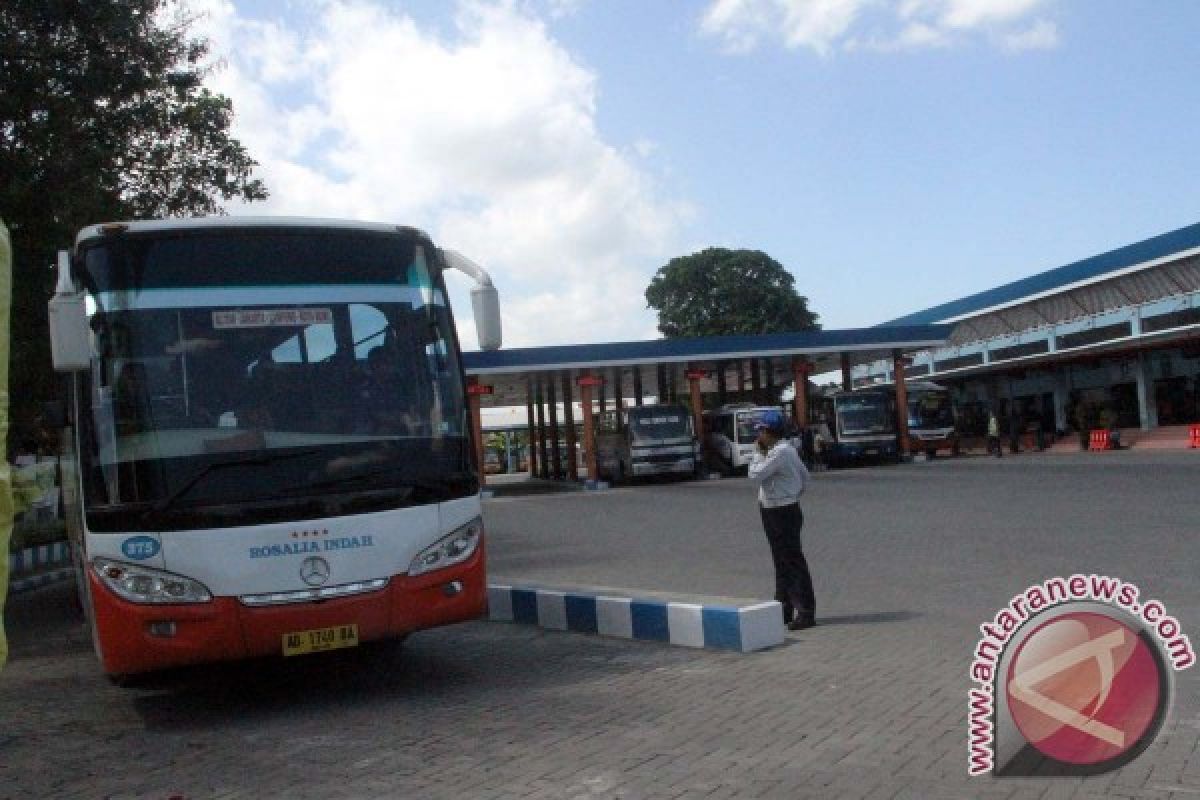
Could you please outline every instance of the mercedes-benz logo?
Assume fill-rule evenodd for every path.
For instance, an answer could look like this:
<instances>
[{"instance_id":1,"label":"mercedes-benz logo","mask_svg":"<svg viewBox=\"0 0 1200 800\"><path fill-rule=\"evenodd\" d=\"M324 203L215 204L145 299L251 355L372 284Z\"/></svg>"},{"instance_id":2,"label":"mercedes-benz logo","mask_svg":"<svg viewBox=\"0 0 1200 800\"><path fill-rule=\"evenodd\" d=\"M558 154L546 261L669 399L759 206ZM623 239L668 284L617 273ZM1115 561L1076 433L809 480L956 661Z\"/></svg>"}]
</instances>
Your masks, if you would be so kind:
<instances>
[{"instance_id":1,"label":"mercedes-benz logo","mask_svg":"<svg viewBox=\"0 0 1200 800\"><path fill-rule=\"evenodd\" d=\"M300 577L309 586L319 586L324 584L328 580L331 571L328 563L324 558L313 556L305 559L302 564L300 571Z\"/></svg>"}]
</instances>

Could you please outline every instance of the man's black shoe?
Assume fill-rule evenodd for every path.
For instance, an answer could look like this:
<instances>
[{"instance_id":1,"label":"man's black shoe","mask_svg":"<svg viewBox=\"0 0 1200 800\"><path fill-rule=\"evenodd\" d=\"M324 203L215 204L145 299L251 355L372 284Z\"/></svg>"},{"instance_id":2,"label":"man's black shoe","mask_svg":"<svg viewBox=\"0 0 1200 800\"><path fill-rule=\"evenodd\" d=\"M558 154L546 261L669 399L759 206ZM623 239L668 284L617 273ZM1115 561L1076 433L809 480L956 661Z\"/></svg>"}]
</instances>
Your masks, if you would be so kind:
<instances>
[{"instance_id":1,"label":"man's black shoe","mask_svg":"<svg viewBox=\"0 0 1200 800\"><path fill-rule=\"evenodd\" d=\"M814 616L810 614L798 614L792 622L788 624L788 629L792 631L798 631L814 627L816 624Z\"/></svg>"}]
</instances>

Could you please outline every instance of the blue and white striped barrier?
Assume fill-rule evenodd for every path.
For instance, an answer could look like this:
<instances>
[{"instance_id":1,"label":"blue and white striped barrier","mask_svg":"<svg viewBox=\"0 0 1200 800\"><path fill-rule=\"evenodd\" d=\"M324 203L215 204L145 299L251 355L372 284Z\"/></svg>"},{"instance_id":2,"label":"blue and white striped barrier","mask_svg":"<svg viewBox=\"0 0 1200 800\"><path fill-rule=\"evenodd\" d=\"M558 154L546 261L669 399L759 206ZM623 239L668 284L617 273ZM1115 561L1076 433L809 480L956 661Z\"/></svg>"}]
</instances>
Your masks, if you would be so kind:
<instances>
[{"instance_id":1,"label":"blue and white striped barrier","mask_svg":"<svg viewBox=\"0 0 1200 800\"><path fill-rule=\"evenodd\" d=\"M675 645L752 652L781 644L785 641L781 605L773 601L740 606L671 601L606 595L601 593L499 585L488 585L489 619L498 621L537 625L550 630L569 631L668 643Z\"/></svg>"},{"instance_id":2,"label":"blue and white striped barrier","mask_svg":"<svg viewBox=\"0 0 1200 800\"><path fill-rule=\"evenodd\" d=\"M35 571L43 567L67 563L70 559L70 554L67 542L61 541L50 544L29 548L9 554L9 573L14 576Z\"/></svg>"},{"instance_id":3,"label":"blue and white striped barrier","mask_svg":"<svg viewBox=\"0 0 1200 800\"><path fill-rule=\"evenodd\" d=\"M46 569L50 567L59 567L70 563L70 551L67 542L57 542L30 548L9 554L9 593L27 591L70 578L73 572L72 568Z\"/></svg>"}]
</instances>

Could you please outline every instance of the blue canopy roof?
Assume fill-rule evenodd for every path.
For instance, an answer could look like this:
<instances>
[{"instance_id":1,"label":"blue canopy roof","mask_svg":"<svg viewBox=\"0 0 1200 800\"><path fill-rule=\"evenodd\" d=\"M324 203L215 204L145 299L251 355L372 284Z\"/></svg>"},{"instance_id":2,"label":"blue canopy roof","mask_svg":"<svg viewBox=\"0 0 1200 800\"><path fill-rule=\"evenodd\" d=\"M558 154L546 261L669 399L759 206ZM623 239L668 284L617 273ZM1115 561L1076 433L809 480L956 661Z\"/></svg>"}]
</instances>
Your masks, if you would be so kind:
<instances>
[{"instance_id":1,"label":"blue canopy roof","mask_svg":"<svg viewBox=\"0 0 1200 800\"><path fill-rule=\"evenodd\" d=\"M606 343L563 345L509 349L487 352L465 352L463 356L466 372L474 374L527 370L650 363L662 363L776 356L834 354L843 352L880 353L895 349L914 349L941 345L949 335L952 325L913 325L877 328L806 331L793 333L669 339Z\"/></svg>"},{"instance_id":2,"label":"blue canopy roof","mask_svg":"<svg viewBox=\"0 0 1200 800\"><path fill-rule=\"evenodd\" d=\"M948 302L883 323L879 327L906 326L939 322L1055 290L1079 282L1097 278L1130 267L1200 246L1200 224L1194 224L1101 254L953 301Z\"/></svg>"}]
</instances>

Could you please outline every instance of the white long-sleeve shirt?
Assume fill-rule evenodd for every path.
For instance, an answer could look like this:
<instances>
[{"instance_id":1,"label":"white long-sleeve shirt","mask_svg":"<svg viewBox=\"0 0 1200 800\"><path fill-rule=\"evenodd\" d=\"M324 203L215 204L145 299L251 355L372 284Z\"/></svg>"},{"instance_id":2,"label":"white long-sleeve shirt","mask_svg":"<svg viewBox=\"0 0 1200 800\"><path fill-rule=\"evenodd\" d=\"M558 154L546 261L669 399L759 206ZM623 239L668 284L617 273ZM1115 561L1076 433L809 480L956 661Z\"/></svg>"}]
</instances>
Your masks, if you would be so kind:
<instances>
[{"instance_id":1,"label":"white long-sleeve shirt","mask_svg":"<svg viewBox=\"0 0 1200 800\"><path fill-rule=\"evenodd\" d=\"M765 455L757 449L748 468L748 476L759 485L758 501L763 508L773 508L796 503L807 487L810 477L807 469L793 446L785 440L780 440Z\"/></svg>"}]
</instances>

